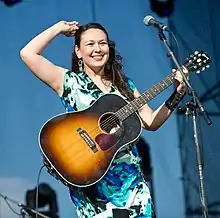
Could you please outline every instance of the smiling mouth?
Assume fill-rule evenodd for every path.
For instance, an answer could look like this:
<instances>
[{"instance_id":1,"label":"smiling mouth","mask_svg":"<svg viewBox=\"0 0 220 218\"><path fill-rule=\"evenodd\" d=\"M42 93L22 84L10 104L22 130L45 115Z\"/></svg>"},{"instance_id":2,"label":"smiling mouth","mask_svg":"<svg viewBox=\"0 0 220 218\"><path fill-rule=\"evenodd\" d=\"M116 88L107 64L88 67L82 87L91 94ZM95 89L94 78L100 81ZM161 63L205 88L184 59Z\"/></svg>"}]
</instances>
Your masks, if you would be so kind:
<instances>
[{"instance_id":1,"label":"smiling mouth","mask_svg":"<svg viewBox=\"0 0 220 218\"><path fill-rule=\"evenodd\" d=\"M92 56L92 58L96 60L100 60L103 59L104 55L98 55L96 56Z\"/></svg>"}]
</instances>

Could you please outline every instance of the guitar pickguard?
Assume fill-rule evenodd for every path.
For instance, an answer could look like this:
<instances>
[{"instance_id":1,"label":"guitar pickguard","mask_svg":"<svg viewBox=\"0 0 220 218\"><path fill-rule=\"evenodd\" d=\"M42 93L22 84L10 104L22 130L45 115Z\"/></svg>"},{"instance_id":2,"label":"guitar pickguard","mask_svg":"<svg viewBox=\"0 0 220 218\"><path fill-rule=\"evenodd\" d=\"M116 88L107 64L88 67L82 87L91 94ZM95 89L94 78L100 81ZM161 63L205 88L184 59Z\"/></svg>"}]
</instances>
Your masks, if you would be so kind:
<instances>
[{"instance_id":1,"label":"guitar pickguard","mask_svg":"<svg viewBox=\"0 0 220 218\"><path fill-rule=\"evenodd\" d=\"M109 134L100 134L96 136L95 141L98 143L99 147L103 150L101 151L105 151L109 149L114 147L115 148L116 148L118 143L121 141L123 135L124 129L122 125L115 133Z\"/></svg>"}]
</instances>

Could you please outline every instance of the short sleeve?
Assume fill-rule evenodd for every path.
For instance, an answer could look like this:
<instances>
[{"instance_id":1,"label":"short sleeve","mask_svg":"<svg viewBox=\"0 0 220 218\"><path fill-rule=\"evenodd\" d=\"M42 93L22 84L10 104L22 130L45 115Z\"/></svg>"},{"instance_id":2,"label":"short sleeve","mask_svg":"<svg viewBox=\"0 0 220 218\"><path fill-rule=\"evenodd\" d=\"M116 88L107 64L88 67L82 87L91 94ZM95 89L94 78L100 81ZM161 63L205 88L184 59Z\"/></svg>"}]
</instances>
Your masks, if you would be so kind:
<instances>
[{"instance_id":1,"label":"short sleeve","mask_svg":"<svg viewBox=\"0 0 220 218\"><path fill-rule=\"evenodd\" d=\"M64 105L66 111L74 111L75 109L75 105L76 101L75 100L74 95L78 87L77 79L76 78L75 73L67 69L64 75L63 90L62 96L60 96L62 104Z\"/></svg>"},{"instance_id":2,"label":"short sleeve","mask_svg":"<svg viewBox=\"0 0 220 218\"><path fill-rule=\"evenodd\" d=\"M129 88L133 93L136 88L135 84L134 84L133 80L132 80L128 77L126 77L127 84Z\"/></svg>"}]
</instances>

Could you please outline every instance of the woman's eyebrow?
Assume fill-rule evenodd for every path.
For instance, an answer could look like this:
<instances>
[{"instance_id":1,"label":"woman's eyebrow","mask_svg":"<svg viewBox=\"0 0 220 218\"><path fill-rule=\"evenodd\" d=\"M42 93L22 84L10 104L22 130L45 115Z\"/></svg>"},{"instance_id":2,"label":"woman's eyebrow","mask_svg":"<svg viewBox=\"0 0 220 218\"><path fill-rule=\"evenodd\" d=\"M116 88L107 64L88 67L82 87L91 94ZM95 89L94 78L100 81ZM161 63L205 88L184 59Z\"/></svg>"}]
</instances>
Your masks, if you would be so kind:
<instances>
[{"instance_id":1,"label":"woman's eyebrow","mask_svg":"<svg viewBox=\"0 0 220 218\"><path fill-rule=\"evenodd\" d=\"M85 43L90 42L95 42L95 40L89 40L85 41ZM104 41L108 41L105 39L102 39L98 40L98 42Z\"/></svg>"}]
</instances>

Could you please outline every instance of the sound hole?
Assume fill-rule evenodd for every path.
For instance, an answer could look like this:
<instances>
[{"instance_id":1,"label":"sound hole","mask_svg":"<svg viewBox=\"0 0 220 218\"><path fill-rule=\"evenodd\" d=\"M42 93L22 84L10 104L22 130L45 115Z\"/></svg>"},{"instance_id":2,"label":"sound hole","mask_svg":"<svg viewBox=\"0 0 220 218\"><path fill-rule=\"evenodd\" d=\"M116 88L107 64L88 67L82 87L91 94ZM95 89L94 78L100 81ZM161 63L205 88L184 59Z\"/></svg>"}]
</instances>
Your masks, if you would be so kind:
<instances>
[{"instance_id":1,"label":"sound hole","mask_svg":"<svg viewBox=\"0 0 220 218\"><path fill-rule=\"evenodd\" d=\"M117 116L113 113L109 113L111 112L107 113L106 113L101 116L100 121L100 126L102 130L106 133L113 133L117 131L121 126L121 122Z\"/></svg>"}]
</instances>

